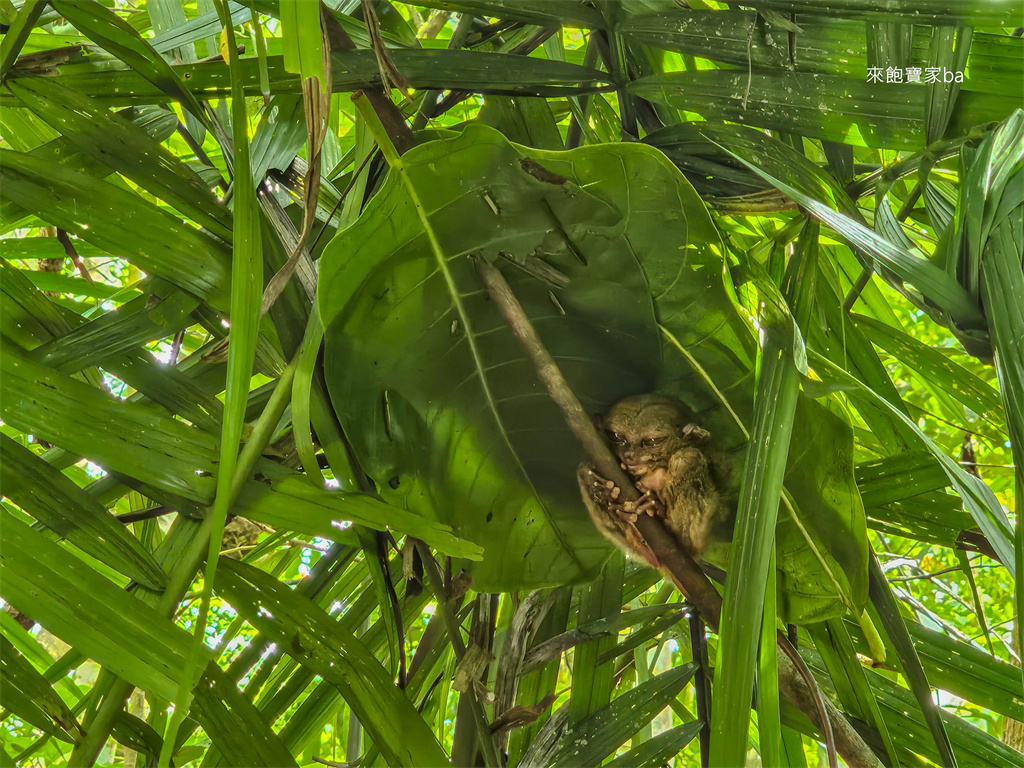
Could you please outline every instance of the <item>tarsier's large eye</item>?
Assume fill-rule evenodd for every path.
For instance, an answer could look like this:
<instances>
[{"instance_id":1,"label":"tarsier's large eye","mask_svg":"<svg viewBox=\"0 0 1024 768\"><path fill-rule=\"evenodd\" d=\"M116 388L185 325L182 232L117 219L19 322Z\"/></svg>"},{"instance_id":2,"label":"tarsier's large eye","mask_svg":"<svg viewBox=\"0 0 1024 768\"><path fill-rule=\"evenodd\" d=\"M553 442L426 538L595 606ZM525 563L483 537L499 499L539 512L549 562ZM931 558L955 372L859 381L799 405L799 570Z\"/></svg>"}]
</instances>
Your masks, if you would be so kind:
<instances>
[{"instance_id":1,"label":"tarsier's large eye","mask_svg":"<svg viewBox=\"0 0 1024 768\"><path fill-rule=\"evenodd\" d=\"M624 437L620 434L611 430L606 430L605 434L608 441L614 444L625 444L626 441Z\"/></svg>"},{"instance_id":2,"label":"tarsier's large eye","mask_svg":"<svg viewBox=\"0 0 1024 768\"><path fill-rule=\"evenodd\" d=\"M655 437L651 437L645 438L641 441L641 447L650 448L655 446L663 442L666 438L663 436L659 436Z\"/></svg>"}]
</instances>

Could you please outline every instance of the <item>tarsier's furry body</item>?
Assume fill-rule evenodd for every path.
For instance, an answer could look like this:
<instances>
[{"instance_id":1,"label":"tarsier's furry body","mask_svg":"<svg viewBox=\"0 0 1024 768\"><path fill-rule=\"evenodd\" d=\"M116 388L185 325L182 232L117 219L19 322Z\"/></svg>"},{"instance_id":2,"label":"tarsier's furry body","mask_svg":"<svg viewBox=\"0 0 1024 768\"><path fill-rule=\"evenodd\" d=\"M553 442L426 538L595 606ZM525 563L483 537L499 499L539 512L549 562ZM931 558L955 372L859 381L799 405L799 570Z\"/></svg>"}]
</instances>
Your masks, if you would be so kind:
<instances>
[{"instance_id":1,"label":"tarsier's furry body","mask_svg":"<svg viewBox=\"0 0 1024 768\"><path fill-rule=\"evenodd\" d=\"M701 558L714 536L731 518L731 506L727 497L730 471L728 456L713 448L709 433L693 421L686 408L678 400L662 395L651 394L626 398L612 406L600 423L610 447L643 496L635 504L620 499L621 490L595 472L593 466L586 462L580 466L578 477L586 506L598 530L627 553L658 567L658 563L634 524L638 514L659 515L682 548L697 560Z\"/></svg>"}]
</instances>

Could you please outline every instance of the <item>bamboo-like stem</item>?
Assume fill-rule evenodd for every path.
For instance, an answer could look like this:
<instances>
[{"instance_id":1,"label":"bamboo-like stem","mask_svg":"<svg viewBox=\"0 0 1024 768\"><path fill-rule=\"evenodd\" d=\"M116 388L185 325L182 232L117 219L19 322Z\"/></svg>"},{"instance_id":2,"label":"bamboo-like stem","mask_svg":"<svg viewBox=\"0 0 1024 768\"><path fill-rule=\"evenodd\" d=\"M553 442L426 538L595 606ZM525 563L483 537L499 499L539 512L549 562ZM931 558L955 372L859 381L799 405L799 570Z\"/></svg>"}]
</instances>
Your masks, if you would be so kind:
<instances>
[{"instance_id":1,"label":"bamboo-like stem","mask_svg":"<svg viewBox=\"0 0 1024 768\"><path fill-rule=\"evenodd\" d=\"M639 493L619 464L571 389L499 270L479 256L475 261L479 276L510 330L532 364L550 396L562 412L567 424L600 474L612 481L621 489L621 498L627 501L639 499ZM881 768L882 764L841 712L810 685L786 653L777 647L779 688L823 733L827 733L830 725L835 739L836 749L851 768ZM659 518L640 514L635 524L669 576L697 608L709 626L718 633L721 617L722 599L697 563L679 547Z\"/></svg>"}]
</instances>

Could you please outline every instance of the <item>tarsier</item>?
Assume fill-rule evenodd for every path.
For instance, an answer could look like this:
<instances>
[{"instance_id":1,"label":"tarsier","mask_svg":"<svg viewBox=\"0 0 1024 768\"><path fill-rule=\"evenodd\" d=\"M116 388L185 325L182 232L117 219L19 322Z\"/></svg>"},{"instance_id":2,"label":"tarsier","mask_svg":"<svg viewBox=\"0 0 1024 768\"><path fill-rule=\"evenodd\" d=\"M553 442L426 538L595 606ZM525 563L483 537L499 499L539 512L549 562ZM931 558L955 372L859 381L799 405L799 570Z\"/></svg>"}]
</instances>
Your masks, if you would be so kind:
<instances>
[{"instance_id":1,"label":"tarsier","mask_svg":"<svg viewBox=\"0 0 1024 768\"><path fill-rule=\"evenodd\" d=\"M612 406L599 424L613 452L642 495L635 503L621 499L621 489L598 474L588 461L580 465L578 476L585 504L598 530L628 554L658 568L660 564L635 526L638 514L659 515L680 546L699 561L714 538L729 524L732 512L728 495L729 463L727 455L713 448L709 432L694 422L682 402L663 395L650 394L625 398Z\"/></svg>"}]
</instances>

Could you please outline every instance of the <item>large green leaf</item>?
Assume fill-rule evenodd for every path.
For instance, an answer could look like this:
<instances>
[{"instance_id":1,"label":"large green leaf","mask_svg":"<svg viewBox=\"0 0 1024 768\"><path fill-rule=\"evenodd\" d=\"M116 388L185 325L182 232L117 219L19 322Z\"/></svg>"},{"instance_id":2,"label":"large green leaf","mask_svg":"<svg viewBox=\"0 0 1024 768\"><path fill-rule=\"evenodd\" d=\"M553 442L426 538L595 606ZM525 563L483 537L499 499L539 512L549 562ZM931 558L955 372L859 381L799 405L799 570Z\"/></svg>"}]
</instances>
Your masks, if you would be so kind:
<instances>
[{"instance_id":1,"label":"large green leaf","mask_svg":"<svg viewBox=\"0 0 1024 768\"><path fill-rule=\"evenodd\" d=\"M853 431L849 424L850 416L840 402L832 397L818 403L803 395L797 401L793 434L799 436L790 448L785 487L795 505L795 517L786 510L780 511L776 533L779 579L779 616L795 621L817 621L838 615L845 606L859 612L867 600L867 563L868 545L865 510L853 474Z\"/></svg>"},{"instance_id":2,"label":"large green leaf","mask_svg":"<svg viewBox=\"0 0 1024 768\"><path fill-rule=\"evenodd\" d=\"M722 284L722 243L701 201L662 154L642 146L607 146L560 153L519 150L491 130L473 126L458 138L425 144L401 158L425 202L453 283L446 283L405 190L392 178L354 226L337 237L325 252L318 300L327 331L327 367L335 405L364 465L387 497L451 523L459 534L485 546L484 563L473 571L479 585L537 585L584 575L571 558L595 542L572 479L579 452L496 313L481 297L467 253L508 254L542 279L506 269L514 290L587 408L600 412L623 394L653 389L653 377L692 406L726 448L737 449L747 441L742 424L751 424L755 338ZM825 618L866 600L866 549L863 516L852 475L850 431L837 409L802 400L797 416L816 436L802 445L790 467L797 508L811 510L800 528L787 516L780 534L781 600L786 618ZM649 289L663 325L666 369L659 374L658 353L649 347ZM540 159L556 184L542 181L524 170L523 155ZM524 478L535 505L543 503L547 518L522 516ZM538 254L570 280L538 273ZM634 270L638 259L651 288Z\"/></svg>"},{"instance_id":3,"label":"large green leaf","mask_svg":"<svg viewBox=\"0 0 1024 768\"><path fill-rule=\"evenodd\" d=\"M407 191L393 175L356 223L330 243L323 256L318 302L326 330L327 376L334 404L360 458L386 498L452 524L458 534L484 546L484 561L472 570L478 588L489 590L566 582L593 573L608 551L581 506L574 476L580 450L479 283L470 255L498 259L525 309L586 407L597 412L624 394L652 389L659 356L651 300L630 243L634 223L628 208L610 205L598 196L607 182L643 186L641 177L623 178L623 151L582 150L559 156L558 175L543 169L491 128L472 126L456 138L432 142L412 150L401 159L421 197L443 258L435 258Z\"/></svg>"}]
</instances>

